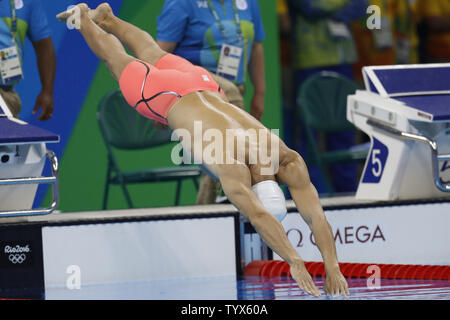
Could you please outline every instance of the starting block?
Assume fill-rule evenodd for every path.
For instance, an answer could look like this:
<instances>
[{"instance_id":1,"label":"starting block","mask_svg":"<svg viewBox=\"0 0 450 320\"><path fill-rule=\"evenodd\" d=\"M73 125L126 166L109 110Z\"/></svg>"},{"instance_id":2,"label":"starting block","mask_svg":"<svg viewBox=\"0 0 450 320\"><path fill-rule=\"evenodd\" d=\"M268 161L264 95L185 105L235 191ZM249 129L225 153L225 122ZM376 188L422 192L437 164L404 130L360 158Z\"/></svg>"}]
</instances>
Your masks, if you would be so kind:
<instances>
[{"instance_id":1,"label":"starting block","mask_svg":"<svg viewBox=\"0 0 450 320\"><path fill-rule=\"evenodd\" d=\"M369 67L363 68L363 72L366 90L361 90L348 97L347 119L371 138L371 150L367 159L356 195L356 199L375 200L405 200L450 197L450 64L425 64L423 65L412 65Z\"/></svg>"},{"instance_id":2,"label":"starting block","mask_svg":"<svg viewBox=\"0 0 450 320\"><path fill-rule=\"evenodd\" d=\"M30 216L51 214L56 208L59 201L58 178L58 160L54 153L46 148L46 143L55 143L59 142L59 136L47 131L28 124L13 117L0 96L0 218L5 217ZM39 184L52 184L53 198L50 208L40 209L32 209L37 189ZM49 159L51 163L52 177L41 177L46 160Z\"/></svg>"}]
</instances>

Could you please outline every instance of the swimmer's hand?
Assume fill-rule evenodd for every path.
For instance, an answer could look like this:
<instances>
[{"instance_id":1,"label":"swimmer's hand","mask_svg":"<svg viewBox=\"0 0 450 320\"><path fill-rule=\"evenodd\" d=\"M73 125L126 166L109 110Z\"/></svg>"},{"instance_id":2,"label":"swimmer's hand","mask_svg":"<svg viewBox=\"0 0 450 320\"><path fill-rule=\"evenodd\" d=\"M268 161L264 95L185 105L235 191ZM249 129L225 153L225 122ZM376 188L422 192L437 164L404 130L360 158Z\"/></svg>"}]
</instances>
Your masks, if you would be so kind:
<instances>
[{"instance_id":1,"label":"swimmer's hand","mask_svg":"<svg viewBox=\"0 0 450 320\"><path fill-rule=\"evenodd\" d=\"M327 271L327 274L324 289L326 293L326 294L331 296L336 297L340 295L347 296L349 295L349 291L347 282L343 275L342 274L339 269L337 270L331 271Z\"/></svg>"},{"instance_id":2,"label":"swimmer's hand","mask_svg":"<svg viewBox=\"0 0 450 320\"><path fill-rule=\"evenodd\" d=\"M301 289L302 289L308 293L309 294L318 297L321 295L318 289L315 285L310 274L308 272L303 262L303 261L299 262L296 262L290 265L290 271L291 275L297 283Z\"/></svg>"}]
</instances>

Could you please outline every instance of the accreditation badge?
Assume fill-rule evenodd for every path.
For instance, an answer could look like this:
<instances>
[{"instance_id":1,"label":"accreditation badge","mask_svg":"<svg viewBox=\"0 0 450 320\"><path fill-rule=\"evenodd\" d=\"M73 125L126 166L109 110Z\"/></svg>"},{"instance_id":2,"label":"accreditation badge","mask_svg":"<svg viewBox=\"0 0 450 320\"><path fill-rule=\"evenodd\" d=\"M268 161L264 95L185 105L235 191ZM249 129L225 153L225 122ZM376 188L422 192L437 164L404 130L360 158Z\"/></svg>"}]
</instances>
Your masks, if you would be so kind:
<instances>
[{"instance_id":1,"label":"accreditation badge","mask_svg":"<svg viewBox=\"0 0 450 320\"><path fill-rule=\"evenodd\" d=\"M217 70L217 74L223 76L228 79L237 80L238 75L241 61L243 53L243 49L242 48L226 44L223 44L221 52L219 62Z\"/></svg>"},{"instance_id":2,"label":"accreditation badge","mask_svg":"<svg viewBox=\"0 0 450 320\"><path fill-rule=\"evenodd\" d=\"M20 59L18 51L16 46L11 47L0 50L0 70L2 82L3 85L12 85L18 82L23 79L23 73Z\"/></svg>"}]
</instances>

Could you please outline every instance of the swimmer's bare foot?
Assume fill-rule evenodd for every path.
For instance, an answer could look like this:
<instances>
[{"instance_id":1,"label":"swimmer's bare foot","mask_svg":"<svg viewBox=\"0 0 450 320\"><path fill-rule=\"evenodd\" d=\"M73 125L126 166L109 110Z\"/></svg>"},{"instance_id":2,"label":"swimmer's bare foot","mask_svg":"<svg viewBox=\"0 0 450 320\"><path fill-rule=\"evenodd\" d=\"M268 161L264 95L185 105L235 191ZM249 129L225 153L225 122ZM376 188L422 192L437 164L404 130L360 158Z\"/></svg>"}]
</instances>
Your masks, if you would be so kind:
<instances>
[{"instance_id":1,"label":"swimmer's bare foot","mask_svg":"<svg viewBox=\"0 0 450 320\"><path fill-rule=\"evenodd\" d=\"M66 11L62 12L55 17L61 22L64 23L68 22L66 21L75 14L76 14L78 9L81 16L89 12L91 10L90 9L87 4L83 3L81 3L77 5Z\"/></svg>"},{"instance_id":2,"label":"swimmer's bare foot","mask_svg":"<svg viewBox=\"0 0 450 320\"><path fill-rule=\"evenodd\" d=\"M101 3L96 9L89 12L89 16L95 23L101 27L103 27L107 22L108 18L114 16L113 11L109 4L107 3Z\"/></svg>"}]
</instances>

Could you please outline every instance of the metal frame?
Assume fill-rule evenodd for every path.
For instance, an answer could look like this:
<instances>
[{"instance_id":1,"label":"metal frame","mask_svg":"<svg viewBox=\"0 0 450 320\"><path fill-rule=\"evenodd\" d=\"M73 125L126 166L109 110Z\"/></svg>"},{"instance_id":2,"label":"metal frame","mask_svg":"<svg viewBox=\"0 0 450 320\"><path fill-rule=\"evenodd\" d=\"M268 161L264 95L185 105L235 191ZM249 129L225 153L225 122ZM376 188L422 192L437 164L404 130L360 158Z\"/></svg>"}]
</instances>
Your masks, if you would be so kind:
<instances>
[{"instance_id":1,"label":"metal frame","mask_svg":"<svg viewBox=\"0 0 450 320\"><path fill-rule=\"evenodd\" d=\"M16 211L6 211L0 212L0 218L7 217L32 216L47 215L52 213L57 207L59 203L59 175L58 177L59 166L58 159L53 151L47 150L46 154L47 158L51 161L52 177L28 177L22 178L4 179L0 179L0 186L11 185L34 184L51 184L53 197L50 207L43 209L20 210Z\"/></svg>"},{"instance_id":2,"label":"metal frame","mask_svg":"<svg viewBox=\"0 0 450 320\"><path fill-rule=\"evenodd\" d=\"M442 185L439 175L439 161L450 161L450 154L444 155L439 155L437 143L424 136L419 135L405 132L395 129L391 127L375 121L371 119L367 120L367 124L373 127L395 136L399 137L405 140L409 140L424 143L428 145L431 149L431 154L432 168L434 179L435 184L438 189L444 192L450 192L450 185Z\"/></svg>"}]
</instances>

